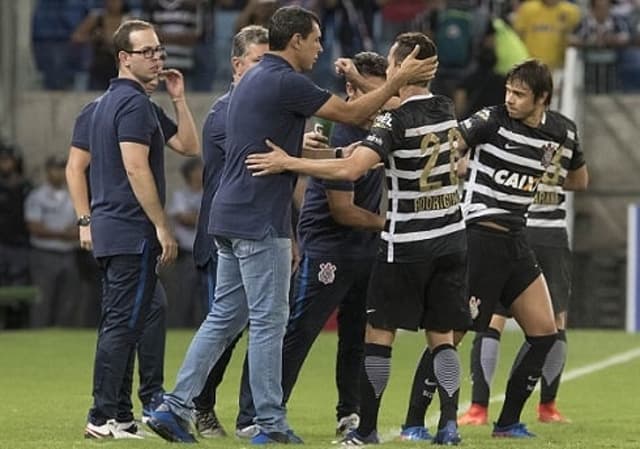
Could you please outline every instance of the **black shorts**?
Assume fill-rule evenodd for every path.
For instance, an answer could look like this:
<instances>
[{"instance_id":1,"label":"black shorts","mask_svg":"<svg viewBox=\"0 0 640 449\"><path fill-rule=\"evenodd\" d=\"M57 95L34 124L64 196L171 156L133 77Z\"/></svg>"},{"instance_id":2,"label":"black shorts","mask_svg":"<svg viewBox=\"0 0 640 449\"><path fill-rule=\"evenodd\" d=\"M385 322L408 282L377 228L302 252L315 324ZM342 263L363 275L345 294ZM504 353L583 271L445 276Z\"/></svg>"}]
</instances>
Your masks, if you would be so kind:
<instances>
[{"instance_id":1,"label":"black shorts","mask_svg":"<svg viewBox=\"0 0 640 449\"><path fill-rule=\"evenodd\" d=\"M473 321L472 329L476 331L485 331L494 312L498 311L498 304L502 306L504 310L508 310L517 297L541 274L541 269L533 252L523 232L505 232L479 225L471 225L467 226L469 270L469 307Z\"/></svg>"},{"instance_id":2,"label":"black shorts","mask_svg":"<svg viewBox=\"0 0 640 449\"><path fill-rule=\"evenodd\" d=\"M571 252L568 248L537 245L531 245L543 273L550 292L554 313L557 314L567 311L571 292ZM495 313L502 316L511 317L508 311L498 302Z\"/></svg>"},{"instance_id":3,"label":"black shorts","mask_svg":"<svg viewBox=\"0 0 640 449\"><path fill-rule=\"evenodd\" d=\"M367 300L367 319L369 324L375 328L388 330L403 329L416 331L420 328L434 331L465 330L469 328L471 321L466 299L467 253L462 251L436 257L428 261L412 263L388 263L376 260L374 264L369 284Z\"/></svg>"}]
</instances>

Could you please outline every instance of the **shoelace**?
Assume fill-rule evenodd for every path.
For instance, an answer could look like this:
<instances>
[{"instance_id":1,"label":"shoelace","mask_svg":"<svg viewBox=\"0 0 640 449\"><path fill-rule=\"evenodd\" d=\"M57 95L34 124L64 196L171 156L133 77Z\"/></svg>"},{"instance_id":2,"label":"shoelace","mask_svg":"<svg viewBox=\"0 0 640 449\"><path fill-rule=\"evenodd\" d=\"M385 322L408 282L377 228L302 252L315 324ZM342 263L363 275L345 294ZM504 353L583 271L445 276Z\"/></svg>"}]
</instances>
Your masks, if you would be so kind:
<instances>
[{"instance_id":1,"label":"shoelace","mask_svg":"<svg viewBox=\"0 0 640 449\"><path fill-rule=\"evenodd\" d=\"M197 422L200 424L202 428L215 428L219 427L219 422L216 416L213 412L207 412L202 414L198 414L197 418Z\"/></svg>"}]
</instances>

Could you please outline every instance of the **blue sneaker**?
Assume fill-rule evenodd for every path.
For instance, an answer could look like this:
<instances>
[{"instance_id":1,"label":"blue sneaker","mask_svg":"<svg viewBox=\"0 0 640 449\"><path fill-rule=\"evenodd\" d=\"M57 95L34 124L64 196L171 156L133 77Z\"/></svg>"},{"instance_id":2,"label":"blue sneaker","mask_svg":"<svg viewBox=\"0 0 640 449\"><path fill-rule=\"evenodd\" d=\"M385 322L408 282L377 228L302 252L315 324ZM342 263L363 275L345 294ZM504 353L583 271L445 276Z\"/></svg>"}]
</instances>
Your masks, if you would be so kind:
<instances>
[{"instance_id":1,"label":"blue sneaker","mask_svg":"<svg viewBox=\"0 0 640 449\"><path fill-rule=\"evenodd\" d=\"M433 439L433 444L444 445L456 445L460 444L462 440L458 432L457 423L455 420L449 420L443 428L439 429Z\"/></svg>"},{"instance_id":2,"label":"blue sneaker","mask_svg":"<svg viewBox=\"0 0 640 449\"><path fill-rule=\"evenodd\" d=\"M197 443L195 437L189 431L189 423L171 411L168 405L163 403L155 411L151 412L150 416L147 422L148 427L165 440L172 442L193 443Z\"/></svg>"},{"instance_id":3,"label":"blue sneaker","mask_svg":"<svg viewBox=\"0 0 640 449\"><path fill-rule=\"evenodd\" d=\"M511 425L500 427L495 422L492 434L493 437L518 438L531 438L537 436L529 431L524 423L519 422Z\"/></svg>"},{"instance_id":4,"label":"blue sneaker","mask_svg":"<svg viewBox=\"0 0 640 449\"><path fill-rule=\"evenodd\" d=\"M363 446L371 444L379 444L380 442L376 431L374 429L368 436L362 436L356 431L358 430L353 430L346 435L343 439L339 441L339 444L343 446Z\"/></svg>"},{"instance_id":5,"label":"blue sneaker","mask_svg":"<svg viewBox=\"0 0 640 449\"><path fill-rule=\"evenodd\" d=\"M142 412L142 423L147 424L152 412L162 404L164 399L164 391L160 390L162 391L157 392L152 396L150 401L143 405Z\"/></svg>"},{"instance_id":6,"label":"blue sneaker","mask_svg":"<svg viewBox=\"0 0 640 449\"><path fill-rule=\"evenodd\" d=\"M424 426L411 426L407 427L403 426L400 435L400 441L431 441L433 437L429 432Z\"/></svg>"},{"instance_id":7,"label":"blue sneaker","mask_svg":"<svg viewBox=\"0 0 640 449\"><path fill-rule=\"evenodd\" d=\"M290 429L286 433L280 432L265 432L264 430L260 430L251 440L251 444L257 445L272 444L303 444L303 440L299 437Z\"/></svg>"}]
</instances>

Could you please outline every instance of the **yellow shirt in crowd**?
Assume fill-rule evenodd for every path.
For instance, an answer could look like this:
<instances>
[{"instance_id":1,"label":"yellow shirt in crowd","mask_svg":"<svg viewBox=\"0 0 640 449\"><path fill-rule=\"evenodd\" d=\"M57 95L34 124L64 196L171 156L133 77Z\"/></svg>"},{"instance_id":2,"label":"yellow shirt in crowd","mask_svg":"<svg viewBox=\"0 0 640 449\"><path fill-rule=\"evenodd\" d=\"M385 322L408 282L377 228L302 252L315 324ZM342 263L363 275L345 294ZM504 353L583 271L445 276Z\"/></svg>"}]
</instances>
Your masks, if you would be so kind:
<instances>
[{"instance_id":1,"label":"yellow shirt in crowd","mask_svg":"<svg viewBox=\"0 0 640 449\"><path fill-rule=\"evenodd\" d=\"M568 36L572 33L579 23L581 14L578 6L563 0L556 2L549 1L546 3L539 0L529 0L521 4L514 17L514 28L522 38L531 56L539 59L546 63L551 69L556 69L563 65Z\"/></svg>"}]
</instances>

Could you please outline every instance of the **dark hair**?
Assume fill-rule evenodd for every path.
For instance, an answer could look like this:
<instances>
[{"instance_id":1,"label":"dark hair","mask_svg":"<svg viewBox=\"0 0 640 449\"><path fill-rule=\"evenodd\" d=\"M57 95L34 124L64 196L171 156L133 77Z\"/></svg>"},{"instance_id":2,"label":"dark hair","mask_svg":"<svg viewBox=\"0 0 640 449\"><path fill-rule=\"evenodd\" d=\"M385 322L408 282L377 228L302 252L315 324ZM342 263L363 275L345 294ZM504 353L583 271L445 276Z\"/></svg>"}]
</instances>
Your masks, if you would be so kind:
<instances>
[{"instance_id":1,"label":"dark hair","mask_svg":"<svg viewBox=\"0 0 640 449\"><path fill-rule=\"evenodd\" d=\"M181 173L186 182L189 180L189 176L194 170L203 166L203 164L200 158L190 158L183 162L180 168Z\"/></svg>"},{"instance_id":2,"label":"dark hair","mask_svg":"<svg viewBox=\"0 0 640 449\"><path fill-rule=\"evenodd\" d=\"M128 20L124 22L118 27L113 36L114 53L117 61L118 61L118 53L121 51L131 51L132 49L130 39L130 35L132 32L149 29L154 30L154 26L148 22L135 19L137 20Z\"/></svg>"},{"instance_id":3,"label":"dark hair","mask_svg":"<svg viewBox=\"0 0 640 449\"><path fill-rule=\"evenodd\" d=\"M532 91L535 100L539 99L544 93L548 93L545 103L547 106L550 104L553 92L553 81L551 72L546 64L539 60L535 59L529 59L512 67L506 77L506 83L517 81L527 85Z\"/></svg>"},{"instance_id":4,"label":"dark hair","mask_svg":"<svg viewBox=\"0 0 640 449\"><path fill-rule=\"evenodd\" d=\"M437 54L436 44L426 35L420 32L407 32L398 35L394 41L395 48L393 55L396 64L399 64L406 59L416 46L418 45L420 48L416 57L418 59L426 59ZM409 84L426 87L430 83L427 81L422 82L414 82Z\"/></svg>"},{"instance_id":5,"label":"dark hair","mask_svg":"<svg viewBox=\"0 0 640 449\"><path fill-rule=\"evenodd\" d=\"M398 35L394 41L397 45L393 54L396 63L399 64L411 53L416 45L420 45L420 49L416 57L418 59L426 59L437 54L436 44L425 34L418 32L409 32Z\"/></svg>"},{"instance_id":6,"label":"dark hair","mask_svg":"<svg viewBox=\"0 0 640 449\"><path fill-rule=\"evenodd\" d=\"M281 51L285 50L293 35L298 33L305 39L312 31L314 22L320 26L320 20L316 14L303 8L296 6L280 7L273 15L269 21L268 30L270 51Z\"/></svg>"},{"instance_id":7,"label":"dark hair","mask_svg":"<svg viewBox=\"0 0 640 449\"><path fill-rule=\"evenodd\" d=\"M360 52L353 57L353 63L360 74L365 76L386 77L387 62L384 57L374 52Z\"/></svg>"},{"instance_id":8,"label":"dark hair","mask_svg":"<svg viewBox=\"0 0 640 449\"><path fill-rule=\"evenodd\" d=\"M269 44L268 30L264 27L259 25L250 25L245 27L244 27L237 33L235 35L232 42L232 50L231 57L240 57L244 55L251 44Z\"/></svg>"}]
</instances>

